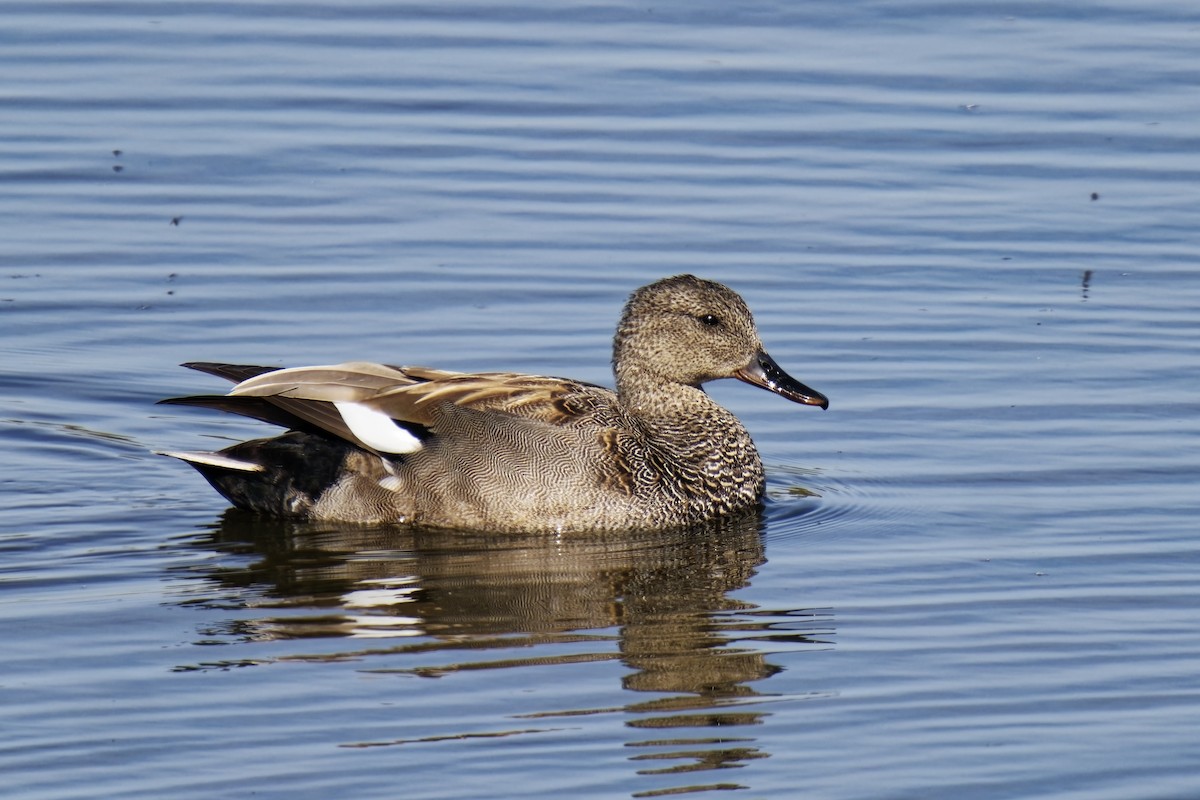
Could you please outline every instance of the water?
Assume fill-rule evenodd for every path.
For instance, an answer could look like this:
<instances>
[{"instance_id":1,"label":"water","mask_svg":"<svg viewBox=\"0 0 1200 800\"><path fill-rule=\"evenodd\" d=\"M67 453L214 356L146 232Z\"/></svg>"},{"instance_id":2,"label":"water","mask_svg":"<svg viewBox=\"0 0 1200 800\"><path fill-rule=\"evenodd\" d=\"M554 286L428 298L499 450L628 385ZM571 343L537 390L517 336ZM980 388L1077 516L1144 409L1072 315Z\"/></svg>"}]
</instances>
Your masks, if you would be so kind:
<instances>
[{"instance_id":1,"label":"water","mask_svg":"<svg viewBox=\"0 0 1200 800\"><path fill-rule=\"evenodd\" d=\"M0 7L0 338L2 730L0 763L9 795L24 798L594 798L699 795L848 798L1178 798L1199 795L1200 645L1196 403L1199 17L1173 4L689 4L684 6L44 3ZM609 340L621 302L639 284L685 270L727 282L746 295L774 358L833 402L825 414L738 384L711 387L754 433L771 475L766 513L696 532L564 540L275 524L230 512L197 475L151 450L203 448L265 432L259 424L152 403L216 385L175 365L186 359L300 365L356 358L543 372L608 383Z\"/></svg>"}]
</instances>

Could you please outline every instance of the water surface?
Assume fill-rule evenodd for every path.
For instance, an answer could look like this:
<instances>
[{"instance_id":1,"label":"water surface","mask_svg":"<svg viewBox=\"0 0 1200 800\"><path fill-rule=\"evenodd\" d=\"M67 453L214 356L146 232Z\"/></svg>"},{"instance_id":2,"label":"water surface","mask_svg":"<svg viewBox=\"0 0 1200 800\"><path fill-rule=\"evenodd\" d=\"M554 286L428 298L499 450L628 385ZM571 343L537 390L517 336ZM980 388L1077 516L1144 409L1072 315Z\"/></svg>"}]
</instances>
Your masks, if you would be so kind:
<instances>
[{"instance_id":1,"label":"water surface","mask_svg":"<svg viewBox=\"0 0 1200 800\"><path fill-rule=\"evenodd\" d=\"M593 798L707 795L784 798L1179 798L1200 794L1200 617L1196 368L1200 18L1175 4L863 4L639 5L7 3L0 27L0 387L4 518L0 525L0 631L5 643L0 768L14 798ZM710 389L751 428L771 474L764 513L689 532L561 539L273 523L230 511L195 473L151 451L210 447L266 432L253 422L152 404L161 397L215 390L214 380L176 367L187 359L294 365L358 359L542 372L608 384L610 336L623 299L640 284L685 270L728 283L746 296L774 358L832 400L825 414L731 382Z\"/></svg>"}]
</instances>

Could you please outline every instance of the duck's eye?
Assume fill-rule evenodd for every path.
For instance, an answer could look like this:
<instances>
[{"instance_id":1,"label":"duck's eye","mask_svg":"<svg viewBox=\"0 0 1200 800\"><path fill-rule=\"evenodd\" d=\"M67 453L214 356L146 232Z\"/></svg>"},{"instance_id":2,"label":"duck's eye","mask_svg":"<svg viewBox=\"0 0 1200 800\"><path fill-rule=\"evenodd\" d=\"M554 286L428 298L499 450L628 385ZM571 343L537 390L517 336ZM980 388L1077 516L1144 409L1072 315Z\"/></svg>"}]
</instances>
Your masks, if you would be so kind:
<instances>
[{"instance_id":1,"label":"duck's eye","mask_svg":"<svg viewBox=\"0 0 1200 800\"><path fill-rule=\"evenodd\" d=\"M721 319L715 315L709 314L705 314L698 318L701 323L707 327L718 327L721 323Z\"/></svg>"}]
</instances>

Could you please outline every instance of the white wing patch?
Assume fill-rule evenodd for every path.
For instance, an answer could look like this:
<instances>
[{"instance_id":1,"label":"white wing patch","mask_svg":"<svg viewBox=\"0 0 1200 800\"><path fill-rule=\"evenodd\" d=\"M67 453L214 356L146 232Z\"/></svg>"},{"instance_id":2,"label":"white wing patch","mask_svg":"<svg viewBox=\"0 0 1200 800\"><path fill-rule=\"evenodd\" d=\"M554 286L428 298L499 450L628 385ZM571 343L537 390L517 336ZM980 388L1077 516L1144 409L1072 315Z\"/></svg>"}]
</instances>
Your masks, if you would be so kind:
<instances>
[{"instance_id":1,"label":"white wing patch","mask_svg":"<svg viewBox=\"0 0 1200 800\"><path fill-rule=\"evenodd\" d=\"M403 454L416 452L423 447L420 440L385 413L355 402L334 402L333 404L352 433L362 442L373 449L386 453Z\"/></svg>"}]
</instances>

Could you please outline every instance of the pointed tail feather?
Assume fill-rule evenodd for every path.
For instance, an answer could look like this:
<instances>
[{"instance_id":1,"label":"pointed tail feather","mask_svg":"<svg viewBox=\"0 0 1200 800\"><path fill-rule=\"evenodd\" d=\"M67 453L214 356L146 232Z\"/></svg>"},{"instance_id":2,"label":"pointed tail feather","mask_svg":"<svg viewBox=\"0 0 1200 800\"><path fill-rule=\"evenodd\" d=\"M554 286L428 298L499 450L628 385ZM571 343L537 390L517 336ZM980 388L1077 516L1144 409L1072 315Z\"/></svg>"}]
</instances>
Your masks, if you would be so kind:
<instances>
[{"instance_id":1,"label":"pointed tail feather","mask_svg":"<svg viewBox=\"0 0 1200 800\"><path fill-rule=\"evenodd\" d=\"M317 430L305 423L303 419L278 406L260 398L231 397L224 395L196 395L159 400L157 404L187 406L211 409L247 417L286 428Z\"/></svg>"},{"instance_id":2,"label":"pointed tail feather","mask_svg":"<svg viewBox=\"0 0 1200 800\"><path fill-rule=\"evenodd\" d=\"M238 472L262 472L266 469L260 464L230 457L219 452L193 451L157 451L156 454L174 458L187 462L203 472L202 467L206 468Z\"/></svg>"},{"instance_id":3,"label":"pointed tail feather","mask_svg":"<svg viewBox=\"0 0 1200 800\"><path fill-rule=\"evenodd\" d=\"M161 454L183 460L192 466L219 492L239 508L275 516L304 516L322 494L340 480L346 455L353 451L353 446L321 434L290 432L274 438L254 440L235 445L218 452L167 451Z\"/></svg>"}]
</instances>

